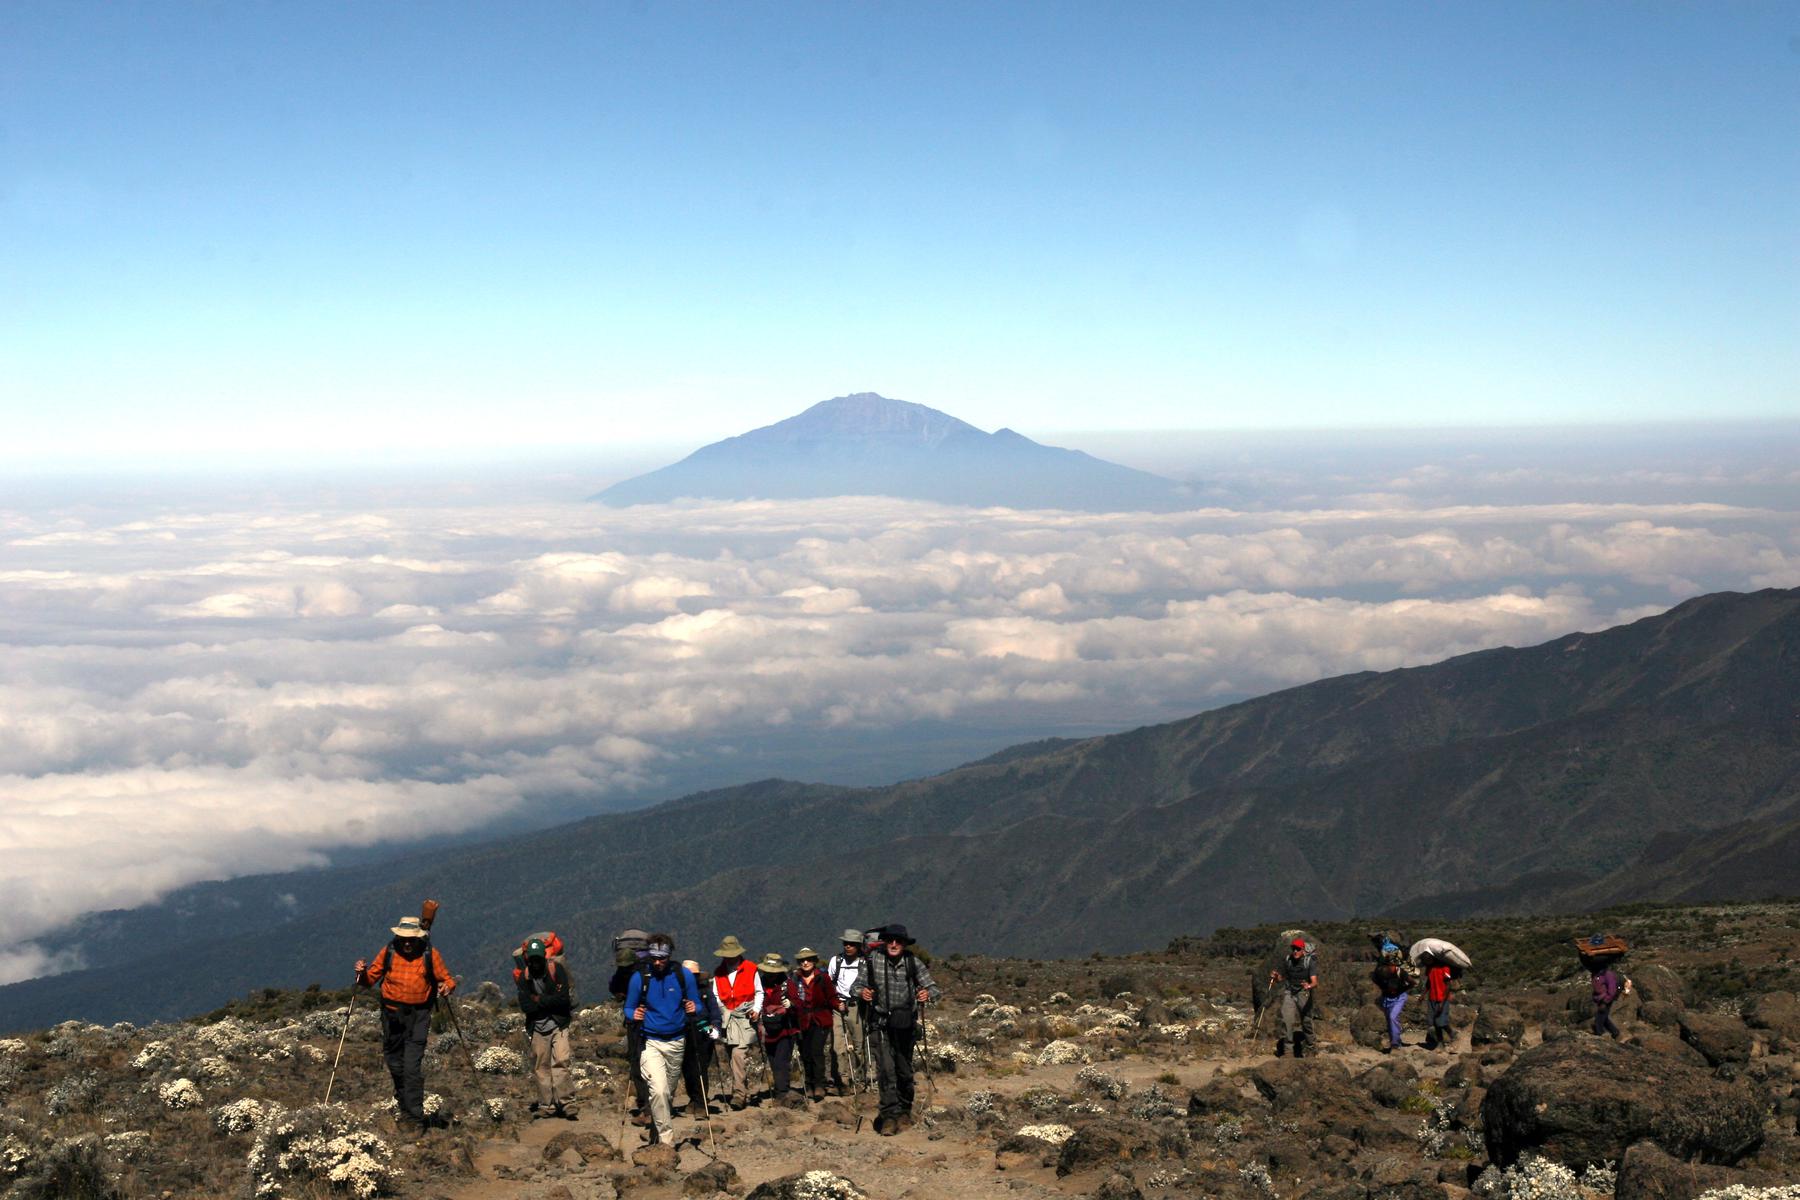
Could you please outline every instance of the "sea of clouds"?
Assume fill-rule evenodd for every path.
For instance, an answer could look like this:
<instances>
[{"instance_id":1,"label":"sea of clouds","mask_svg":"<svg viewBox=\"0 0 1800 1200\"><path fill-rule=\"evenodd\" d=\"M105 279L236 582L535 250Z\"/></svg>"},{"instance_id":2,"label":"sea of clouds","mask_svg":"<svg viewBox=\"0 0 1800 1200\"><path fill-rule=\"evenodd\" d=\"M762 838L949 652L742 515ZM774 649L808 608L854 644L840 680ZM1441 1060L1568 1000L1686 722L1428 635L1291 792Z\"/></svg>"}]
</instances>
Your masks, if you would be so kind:
<instances>
[{"instance_id":1,"label":"sea of clouds","mask_svg":"<svg viewBox=\"0 0 1800 1200\"><path fill-rule=\"evenodd\" d=\"M145 903L184 883L317 863L333 850L463 832L537 809L596 808L656 794L713 747L780 738L803 774L806 745L938 724L1007 730L1127 727L1338 673L1416 665L1491 646L1529 644L1648 615L1705 590L1800 586L1800 523L1787 507L1706 501L1546 500L1538 478L1529 500L1454 504L1455 474L1429 464L1385 480L1343 482L1334 495L1163 515L974 511L878 498L670 505L613 511L578 499L485 498L417 504L293 491L219 503L202 494L129 512L45 494L0 510L0 854L0 981L70 965L31 940L85 911ZM1800 494L1800 473L1770 475L1762 497Z\"/></svg>"}]
</instances>

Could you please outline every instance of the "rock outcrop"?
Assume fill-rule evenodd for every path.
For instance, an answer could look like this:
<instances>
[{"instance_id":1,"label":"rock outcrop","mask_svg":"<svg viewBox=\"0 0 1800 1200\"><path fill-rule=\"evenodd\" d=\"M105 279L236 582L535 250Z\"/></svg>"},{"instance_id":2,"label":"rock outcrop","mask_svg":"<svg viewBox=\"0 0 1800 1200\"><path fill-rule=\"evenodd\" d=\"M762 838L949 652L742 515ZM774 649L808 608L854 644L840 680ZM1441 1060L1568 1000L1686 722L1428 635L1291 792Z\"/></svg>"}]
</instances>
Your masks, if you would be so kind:
<instances>
[{"instance_id":1,"label":"rock outcrop","mask_svg":"<svg viewBox=\"0 0 1800 1200\"><path fill-rule=\"evenodd\" d=\"M1647 1139L1677 1157L1711 1163L1734 1163L1755 1149L1763 1138L1762 1107L1752 1091L1717 1079L1703 1069L1630 1044L1576 1036L1526 1050L1491 1086L1481 1108L1486 1146L1491 1160L1504 1168L1528 1150L1575 1168L1621 1159L1631 1144Z\"/></svg>"}]
</instances>

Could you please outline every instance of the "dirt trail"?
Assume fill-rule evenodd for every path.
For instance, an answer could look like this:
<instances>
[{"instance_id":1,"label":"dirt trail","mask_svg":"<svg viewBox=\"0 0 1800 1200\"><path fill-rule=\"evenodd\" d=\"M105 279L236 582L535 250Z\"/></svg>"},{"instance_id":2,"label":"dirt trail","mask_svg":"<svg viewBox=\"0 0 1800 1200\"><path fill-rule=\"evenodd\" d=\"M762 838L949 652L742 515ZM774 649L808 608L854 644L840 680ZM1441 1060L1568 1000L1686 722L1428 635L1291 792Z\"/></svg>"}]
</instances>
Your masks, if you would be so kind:
<instances>
[{"instance_id":1,"label":"dirt trail","mask_svg":"<svg viewBox=\"0 0 1800 1200\"><path fill-rule=\"evenodd\" d=\"M791 1109L765 1102L740 1112L724 1111L711 1120L720 1158L734 1167L744 1188L802 1170L827 1169L854 1180L874 1200L985 1200L1000 1191L1028 1200L1090 1195L1097 1181L1090 1173L1059 1178L1050 1167L997 1170L992 1137L966 1122L921 1120L915 1127L888 1138L874 1135L875 1097L866 1093ZM575 1200L615 1195L609 1176L627 1168L642 1131L625 1125L624 1159L581 1164L573 1154L546 1163L543 1151L559 1133L599 1134L618 1147L621 1131L619 1092L614 1086L589 1092L574 1121L545 1119L518 1126L516 1135L480 1140L473 1153L477 1177L440 1193L448 1200L551 1200L560 1185ZM977 1069L966 1074L936 1073L929 1088L921 1076L916 1112L922 1116L935 1106L963 1110L971 1093L986 1091L1006 1096L1045 1086L1067 1092L1075 1088L1079 1065L1041 1066L999 1076ZM1123 1078L1135 1092L1161 1080L1166 1091L1179 1098L1217 1075L1268 1060L1243 1044L1213 1048L1214 1056L1175 1063L1149 1055L1105 1062L1104 1069ZM677 1179L630 1188L631 1197L652 1200L680 1197L684 1177L714 1161L706 1123L681 1115L674 1124L680 1159ZM1383 1060L1378 1052L1336 1043L1327 1053L1354 1072ZM1455 1060L1414 1050L1404 1056L1423 1072Z\"/></svg>"}]
</instances>

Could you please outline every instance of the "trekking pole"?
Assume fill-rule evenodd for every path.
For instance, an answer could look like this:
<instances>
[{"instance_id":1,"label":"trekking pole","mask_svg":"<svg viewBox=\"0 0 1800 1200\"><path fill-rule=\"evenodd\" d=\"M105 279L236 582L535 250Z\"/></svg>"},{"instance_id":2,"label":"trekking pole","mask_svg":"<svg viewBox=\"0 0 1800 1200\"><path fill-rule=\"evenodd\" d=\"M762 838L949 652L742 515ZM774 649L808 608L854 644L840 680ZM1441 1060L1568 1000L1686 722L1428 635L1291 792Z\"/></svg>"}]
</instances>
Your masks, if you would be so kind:
<instances>
[{"instance_id":1,"label":"trekking pole","mask_svg":"<svg viewBox=\"0 0 1800 1200\"><path fill-rule=\"evenodd\" d=\"M925 1078L930 1104L935 1105L935 1087L930 1067L930 1057L926 1014L927 1004L919 1004L919 1026L922 1067Z\"/></svg>"},{"instance_id":2,"label":"trekking pole","mask_svg":"<svg viewBox=\"0 0 1800 1200\"><path fill-rule=\"evenodd\" d=\"M353 986L346 1010L345 1021L333 1062L323 1103L329 1104L336 1075L353 1014L357 992Z\"/></svg>"},{"instance_id":3,"label":"trekking pole","mask_svg":"<svg viewBox=\"0 0 1800 1200\"><path fill-rule=\"evenodd\" d=\"M487 1104L479 1074L468 1046L468 1042L454 1008L441 991L433 994L432 1001L446 1013L456 1034L458 1044L470 1072L476 1095L483 1100L483 1108L491 1120L498 1124L501 1118L495 1110ZM420 923L426 934L424 952L428 959L433 952L429 934L439 908L438 902L428 899L422 905Z\"/></svg>"},{"instance_id":4,"label":"trekking pole","mask_svg":"<svg viewBox=\"0 0 1800 1200\"><path fill-rule=\"evenodd\" d=\"M712 1119L709 1094L707 1086L707 1076L711 1066L709 1062L707 1070L698 1073L702 1096L705 1123L707 1127L712 1147L712 1157L717 1162L718 1154L716 1124Z\"/></svg>"}]
</instances>

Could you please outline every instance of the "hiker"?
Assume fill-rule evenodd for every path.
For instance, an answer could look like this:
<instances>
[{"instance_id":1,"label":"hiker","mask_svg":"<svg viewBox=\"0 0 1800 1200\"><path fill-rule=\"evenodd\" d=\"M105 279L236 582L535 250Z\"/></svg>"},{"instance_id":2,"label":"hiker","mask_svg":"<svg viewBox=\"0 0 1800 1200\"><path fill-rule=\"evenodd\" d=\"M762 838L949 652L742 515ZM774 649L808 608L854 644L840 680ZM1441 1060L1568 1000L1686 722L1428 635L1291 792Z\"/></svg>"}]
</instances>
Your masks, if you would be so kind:
<instances>
[{"instance_id":1,"label":"hiker","mask_svg":"<svg viewBox=\"0 0 1800 1200\"><path fill-rule=\"evenodd\" d=\"M1425 971L1426 995L1430 1020L1430 1029L1425 1044L1429 1050L1450 1050L1455 1037L1450 1021L1450 994L1455 968L1441 961L1436 961Z\"/></svg>"},{"instance_id":2,"label":"hiker","mask_svg":"<svg viewBox=\"0 0 1800 1200\"><path fill-rule=\"evenodd\" d=\"M647 1140L670 1145L673 1135L671 1102L682 1068L690 1018L699 1012L697 980L681 966L672 963L673 938L665 933L651 933L646 945L647 968L633 975L627 987L626 1011L630 1019L638 1023L642 1034L641 1070L647 1084L651 1126Z\"/></svg>"},{"instance_id":3,"label":"hiker","mask_svg":"<svg viewBox=\"0 0 1800 1200\"><path fill-rule=\"evenodd\" d=\"M1401 1016L1414 981L1415 972L1404 953L1395 942L1384 938L1381 942L1376 963L1370 977L1377 986L1379 1004L1388 1019L1388 1045L1381 1049L1384 1054L1400 1048L1405 1044L1402 1037Z\"/></svg>"},{"instance_id":4,"label":"hiker","mask_svg":"<svg viewBox=\"0 0 1800 1200\"><path fill-rule=\"evenodd\" d=\"M1623 981L1611 960L1596 964L1591 976L1592 997L1594 1008L1593 1032L1596 1036L1609 1035L1616 1041L1623 1036L1611 1017L1611 1009L1621 994L1629 989L1629 981Z\"/></svg>"},{"instance_id":5,"label":"hiker","mask_svg":"<svg viewBox=\"0 0 1800 1200\"><path fill-rule=\"evenodd\" d=\"M615 971L609 983L609 992L621 1005L626 1043L626 1051L633 1088L633 1105L630 1110L631 1123L640 1127L650 1124L647 1083L640 1069L642 1034L636 1023L631 1020L629 1007L624 1004L630 980L645 968L648 954L643 941L649 936L637 930L628 930L615 937Z\"/></svg>"},{"instance_id":6,"label":"hiker","mask_svg":"<svg viewBox=\"0 0 1800 1200\"><path fill-rule=\"evenodd\" d=\"M700 1119L709 1119L712 1114L704 1084L714 1059L714 1044L721 1035L722 1017L712 989L703 987L699 998L700 1010L697 1021L690 1023L690 1035L683 1065L684 1082L688 1099L687 1112L703 1114ZM701 974L698 961L686 960L680 965L698 980Z\"/></svg>"},{"instance_id":7,"label":"hiker","mask_svg":"<svg viewBox=\"0 0 1800 1200\"><path fill-rule=\"evenodd\" d=\"M804 1069L806 1094L809 1100L824 1100L830 1085L827 1057L833 1034L834 1016L840 1005L835 986L829 977L819 969L818 954L810 948L801 948L796 955L796 969L788 981L788 995L798 1017L800 1052Z\"/></svg>"},{"instance_id":8,"label":"hiker","mask_svg":"<svg viewBox=\"0 0 1800 1200\"><path fill-rule=\"evenodd\" d=\"M790 1089L792 1056L800 1031L798 1014L789 993L788 968L779 952L769 952L756 964L761 1001L758 1021L762 1044L771 1074L770 1098L778 1103L786 1098Z\"/></svg>"},{"instance_id":9,"label":"hiker","mask_svg":"<svg viewBox=\"0 0 1800 1200\"><path fill-rule=\"evenodd\" d=\"M450 995L457 985L437 950L429 945L427 932L414 915L391 927L392 939L371 962L359 959L353 964L358 986L380 985L384 1057L392 1078L401 1124L413 1123L421 1130L443 1122L439 1119L428 1119L424 1111L423 1058L428 1037L432 1010L438 998Z\"/></svg>"},{"instance_id":10,"label":"hiker","mask_svg":"<svg viewBox=\"0 0 1800 1200\"><path fill-rule=\"evenodd\" d=\"M557 1118L573 1119L566 1106L573 1093L569 1069L571 1055L569 1028L572 1017L572 980L565 966L550 956L545 940L534 937L526 942L523 953L525 965L517 977L518 1004L528 1030L537 1095L527 1108L532 1115L547 1110Z\"/></svg>"},{"instance_id":11,"label":"hiker","mask_svg":"<svg viewBox=\"0 0 1800 1200\"><path fill-rule=\"evenodd\" d=\"M864 960L858 980L858 996L869 1005L867 1020L871 1050L879 1079L880 1111L874 1130L882 1136L891 1136L911 1126L914 1097L913 1052L923 1018L924 1006L937 1000L941 994L928 969L909 949L915 944L904 925L894 924L882 929L882 952Z\"/></svg>"},{"instance_id":12,"label":"hiker","mask_svg":"<svg viewBox=\"0 0 1800 1200\"><path fill-rule=\"evenodd\" d=\"M751 1049L759 1040L755 1022L760 1013L762 998L755 964L749 960L745 949L735 936L726 935L715 952L720 961L713 974L713 988L723 1019L720 1027L723 1033L722 1043L730 1071L732 1089L729 1103L734 1111L743 1110L748 1102L748 1079Z\"/></svg>"},{"instance_id":13,"label":"hiker","mask_svg":"<svg viewBox=\"0 0 1800 1200\"><path fill-rule=\"evenodd\" d=\"M1304 938L1296 937L1290 943L1288 955L1270 975L1269 984L1283 983L1280 1007L1283 1036L1277 1047L1277 1057L1290 1045L1295 1058L1303 1057L1306 1047L1313 1041L1313 1003L1317 980L1315 961L1309 945Z\"/></svg>"},{"instance_id":14,"label":"hiker","mask_svg":"<svg viewBox=\"0 0 1800 1200\"><path fill-rule=\"evenodd\" d=\"M826 970L838 995L837 1013L832 1032L832 1078L835 1095L844 1095L852 1087L862 1087L865 1078L864 1037L861 1007L855 995L856 979L861 967L863 931L847 928L843 933L841 953L830 958Z\"/></svg>"}]
</instances>

